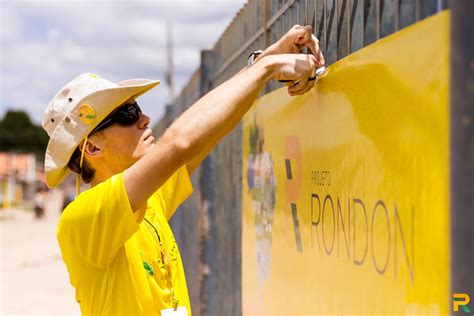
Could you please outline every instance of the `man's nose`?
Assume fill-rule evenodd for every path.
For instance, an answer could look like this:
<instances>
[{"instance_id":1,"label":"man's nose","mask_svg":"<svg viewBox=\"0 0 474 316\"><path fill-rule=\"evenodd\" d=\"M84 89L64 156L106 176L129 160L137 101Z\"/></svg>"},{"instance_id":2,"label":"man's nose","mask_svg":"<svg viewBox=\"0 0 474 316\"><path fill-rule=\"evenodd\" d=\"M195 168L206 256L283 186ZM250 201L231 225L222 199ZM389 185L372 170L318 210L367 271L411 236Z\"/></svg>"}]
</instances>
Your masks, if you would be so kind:
<instances>
[{"instance_id":1,"label":"man's nose","mask_svg":"<svg viewBox=\"0 0 474 316\"><path fill-rule=\"evenodd\" d=\"M138 122L138 127L141 129L143 129L149 126L151 120L150 117L142 113L140 113L139 121Z\"/></svg>"}]
</instances>

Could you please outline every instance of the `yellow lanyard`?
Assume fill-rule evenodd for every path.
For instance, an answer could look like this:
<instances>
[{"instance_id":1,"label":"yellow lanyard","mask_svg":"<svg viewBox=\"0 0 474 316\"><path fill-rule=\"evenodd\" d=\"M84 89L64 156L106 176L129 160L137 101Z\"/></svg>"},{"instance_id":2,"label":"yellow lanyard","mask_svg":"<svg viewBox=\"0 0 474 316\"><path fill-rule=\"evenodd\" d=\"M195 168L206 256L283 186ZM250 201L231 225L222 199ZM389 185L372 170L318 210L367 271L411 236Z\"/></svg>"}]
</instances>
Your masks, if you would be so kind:
<instances>
[{"instance_id":1,"label":"yellow lanyard","mask_svg":"<svg viewBox=\"0 0 474 316\"><path fill-rule=\"evenodd\" d=\"M156 235L156 239L158 246L162 262L166 272L165 275L167 285L171 292L172 304L175 311L176 311L178 306L179 300L176 298L172 282L171 266L169 257L167 249L164 247L158 231L152 223L145 218L144 219L153 229ZM152 232L149 227L145 225L148 231L151 235L154 240L155 236Z\"/></svg>"}]
</instances>

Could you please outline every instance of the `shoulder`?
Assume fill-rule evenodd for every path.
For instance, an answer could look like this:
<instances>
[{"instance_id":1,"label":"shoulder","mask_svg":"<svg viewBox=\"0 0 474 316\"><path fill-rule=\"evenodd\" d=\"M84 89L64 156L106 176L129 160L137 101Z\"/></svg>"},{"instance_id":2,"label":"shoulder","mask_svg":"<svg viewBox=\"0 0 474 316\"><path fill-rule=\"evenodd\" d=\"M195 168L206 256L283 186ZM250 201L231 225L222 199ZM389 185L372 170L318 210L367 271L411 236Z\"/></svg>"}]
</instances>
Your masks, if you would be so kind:
<instances>
[{"instance_id":1,"label":"shoulder","mask_svg":"<svg viewBox=\"0 0 474 316\"><path fill-rule=\"evenodd\" d=\"M108 204L108 197L113 197L122 194L126 194L123 183L123 173L120 173L111 177L105 181L95 186L80 193L63 211L59 220L61 225L65 222L74 221L81 217L87 216L90 212L87 210L96 210Z\"/></svg>"}]
</instances>

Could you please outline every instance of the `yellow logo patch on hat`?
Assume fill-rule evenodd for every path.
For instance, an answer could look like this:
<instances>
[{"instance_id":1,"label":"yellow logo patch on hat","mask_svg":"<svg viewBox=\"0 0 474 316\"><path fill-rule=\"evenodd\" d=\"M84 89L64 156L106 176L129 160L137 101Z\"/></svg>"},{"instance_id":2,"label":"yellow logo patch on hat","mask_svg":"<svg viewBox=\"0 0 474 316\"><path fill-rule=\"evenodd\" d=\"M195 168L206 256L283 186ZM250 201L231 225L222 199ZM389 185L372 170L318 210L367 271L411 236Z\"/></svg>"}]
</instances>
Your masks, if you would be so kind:
<instances>
[{"instance_id":1,"label":"yellow logo patch on hat","mask_svg":"<svg viewBox=\"0 0 474 316\"><path fill-rule=\"evenodd\" d=\"M79 108L78 110L79 114L79 118L83 123L87 124L91 124L94 122L96 115L94 108L91 105L87 104L82 104Z\"/></svg>"}]
</instances>

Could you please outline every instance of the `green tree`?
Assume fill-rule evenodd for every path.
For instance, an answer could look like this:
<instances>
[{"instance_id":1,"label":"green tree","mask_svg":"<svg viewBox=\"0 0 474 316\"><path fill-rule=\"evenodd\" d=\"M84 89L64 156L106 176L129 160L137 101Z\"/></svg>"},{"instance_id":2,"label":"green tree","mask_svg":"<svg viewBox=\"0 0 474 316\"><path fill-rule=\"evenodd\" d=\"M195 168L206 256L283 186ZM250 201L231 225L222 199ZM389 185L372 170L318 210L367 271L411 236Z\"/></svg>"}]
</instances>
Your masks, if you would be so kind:
<instances>
[{"instance_id":1,"label":"green tree","mask_svg":"<svg viewBox=\"0 0 474 316\"><path fill-rule=\"evenodd\" d=\"M38 160L43 160L44 154L49 138L46 132L39 126L33 124L30 119L27 113L23 111L17 111L9 110L0 121L0 151L16 152L23 153L34 153Z\"/></svg>"}]
</instances>

